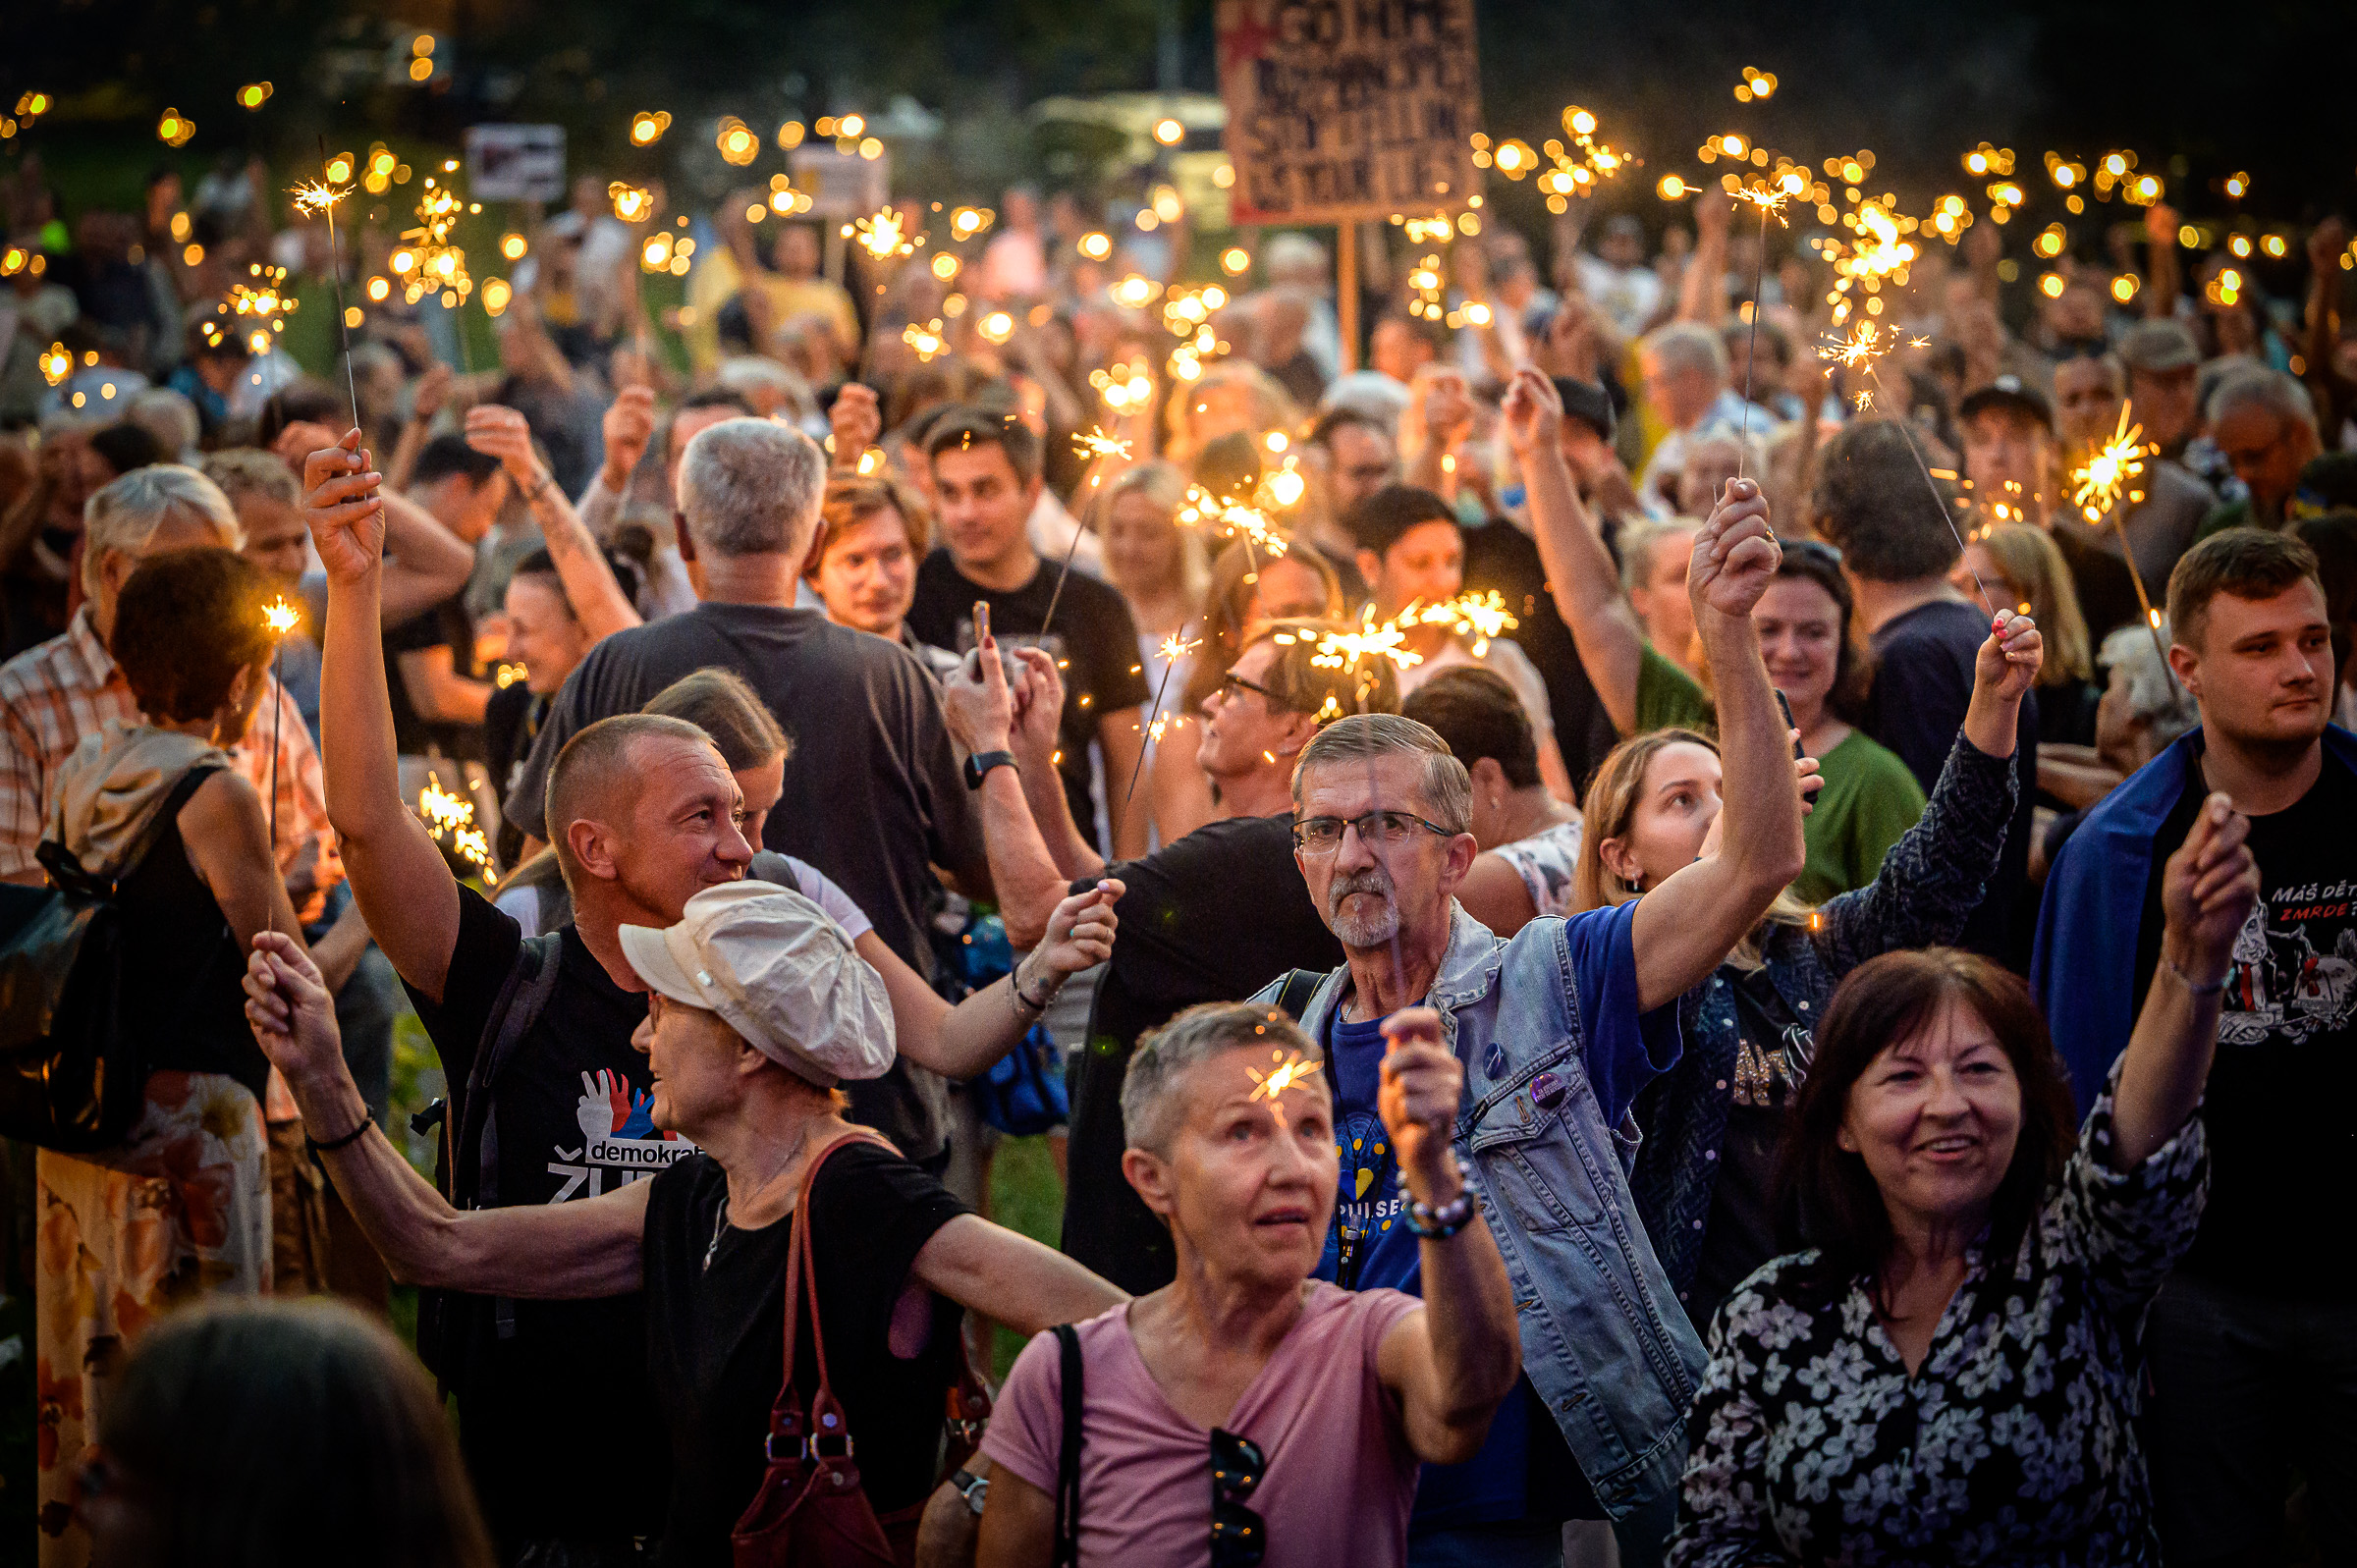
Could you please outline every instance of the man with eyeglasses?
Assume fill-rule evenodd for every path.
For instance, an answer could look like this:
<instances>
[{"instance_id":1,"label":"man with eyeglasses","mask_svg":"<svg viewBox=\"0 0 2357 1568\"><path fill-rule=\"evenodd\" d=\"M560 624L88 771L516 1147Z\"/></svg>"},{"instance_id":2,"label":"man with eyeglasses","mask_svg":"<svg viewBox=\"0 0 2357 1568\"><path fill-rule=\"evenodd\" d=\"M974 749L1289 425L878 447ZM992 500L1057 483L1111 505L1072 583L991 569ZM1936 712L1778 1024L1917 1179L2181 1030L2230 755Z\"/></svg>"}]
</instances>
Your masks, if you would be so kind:
<instances>
[{"instance_id":1,"label":"man with eyeglasses","mask_svg":"<svg viewBox=\"0 0 2357 1568\"><path fill-rule=\"evenodd\" d=\"M1704 1361L1639 1220L1622 1171L1620 1128L1639 1088L1676 1061L1682 1047L1673 1001L1723 961L1804 865L1799 795L1750 613L1775 576L1780 557L1756 482L1738 479L1697 536L1688 580L1697 627L1717 676L1725 771L1720 845L1633 903L1533 922L1505 942L1465 914L1453 895L1475 857L1468 772L1429 728L1392 715L1342 718L1309 743L1293 776L1295 859L1308 891L1346 953L1300 1010L1302 1030L1323 1044L1335 1091L1343 1198L1319 1272L1349 1288L1419 1288L1419 1261L1397 1158L1376 1111L1389 1019L1404 1008L1431 1006L1466 1079L1453 1138L1462 1172L1504 1253L1519 1316L1527 1386L1501 1406L1481 1454L1468 1464L1426 1468L1409 1541L1413 1566L1557 1564L1565 1519L1613 1519L1624 1562L1659 1562L1685 1455L1683 1420Z\"/></svg>"},{"instance_id":2,"label":"man with eyeglasses","mask_svg":"<svg viewBox=\"0 0 2357 1568\"><path fill-rule=\"evenodd\" d=\"M986 846L1010 940L1017 949L1034 945L1071 881L1123 878L1124 929L1095 997L1086 1052L1074 1058L1063 1246L1069 1255L1137 1295L1169 1283L1175 1265L1170 1234L1123 1180L1124 1124L1117 1101L1136 1040L1192 1003L1238 999L1290 968L1326 970L1343 956L1290 864L1288 781L1295 758L1333 716L1362 710L1374 713L1397 712L1397 686L1388 660L1360 672L1319 667L1315 643L1331 626L1317 622L1279 622L1260 629L1202 707L1199 763L1210 775L1224 817L1135 861L1109 869L1074 824L1051 761L1063 685L1054 662L1026 647L1010 662L991 638L945 684L945 709L954 734L975 759Z\"/></svg>"}]
</instances>

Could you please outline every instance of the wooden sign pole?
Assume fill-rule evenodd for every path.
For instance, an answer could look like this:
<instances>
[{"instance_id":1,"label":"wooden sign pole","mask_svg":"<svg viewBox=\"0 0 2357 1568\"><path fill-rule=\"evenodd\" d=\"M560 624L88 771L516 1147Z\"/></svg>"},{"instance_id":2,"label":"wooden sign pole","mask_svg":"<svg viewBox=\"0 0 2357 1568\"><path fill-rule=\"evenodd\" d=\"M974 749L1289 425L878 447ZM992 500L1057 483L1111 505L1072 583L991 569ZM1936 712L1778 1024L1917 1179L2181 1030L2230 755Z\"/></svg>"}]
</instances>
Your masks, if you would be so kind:
<instances>
[{"instance_id":1,"label":"wooden sign pole","mask_svg":"<svg viewBox=\"0 0 2357 1568\"><path fill-rule=\"evenodd\" d=\"M1340 346L1340 370L1346 374L1359 369L1360 360L1358 256L1358 235L1356 221L1345 219L1337 226L1336 307Z\"/></svg>"}]
</instances>

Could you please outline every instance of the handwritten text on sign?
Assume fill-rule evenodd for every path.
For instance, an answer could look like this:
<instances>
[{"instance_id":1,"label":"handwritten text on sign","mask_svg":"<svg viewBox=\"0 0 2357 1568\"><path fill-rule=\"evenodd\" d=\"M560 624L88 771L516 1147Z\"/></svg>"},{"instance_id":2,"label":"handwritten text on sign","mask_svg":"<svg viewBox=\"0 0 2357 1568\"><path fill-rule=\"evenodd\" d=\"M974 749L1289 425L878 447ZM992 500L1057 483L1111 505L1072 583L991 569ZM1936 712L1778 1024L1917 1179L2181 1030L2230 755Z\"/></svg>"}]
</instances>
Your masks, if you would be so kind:
<instances>
[{"instance_id":1,"label":"handwritten text on sign","mask_svg":"<svg viewBox=\"0 0 2357 1568\"><path fill-rule=\"evenodd\" d=\"M1433 211L1461 205L1479 189L1468 138L1479 127L1479 86L1473 0L1221 0L1218 10L1222 85L1229 109L1226 141L1236 170L1235 216L1237 222L1312 221Z\"/></svg>"}]
</instances>

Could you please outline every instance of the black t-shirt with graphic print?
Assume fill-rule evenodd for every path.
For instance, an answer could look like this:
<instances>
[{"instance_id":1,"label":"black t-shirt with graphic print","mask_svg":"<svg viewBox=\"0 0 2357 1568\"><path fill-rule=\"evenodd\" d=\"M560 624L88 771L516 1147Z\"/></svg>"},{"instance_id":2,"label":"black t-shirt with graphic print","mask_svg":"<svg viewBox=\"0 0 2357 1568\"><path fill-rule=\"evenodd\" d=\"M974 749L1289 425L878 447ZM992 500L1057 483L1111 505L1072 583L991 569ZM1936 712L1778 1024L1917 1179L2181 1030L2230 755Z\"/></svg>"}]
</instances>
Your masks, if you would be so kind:
<instances>
[{"instance_id":1,"label":"black t-shirt with graphic print","mask_svg":"<svg viewBox=\"0 0 2357 1568\"><path fill-rule=\"evenodd\" d=\"M2248 841L2262 876L2262 900L2235 944L2222 1003L2219 1043L2202 1107L2214 1164L2198 1237L2179 1267L2232 1289L2284 1297L2344 1302L2357 1298L2357 1262L2317 1217L2345 1214L2357 1192L2357 1122L2350 1109L2357 1102L2357 777L2327 750L2318 781L2292 807L2251 820ZM2138 999L2156 972L2164 922L2161 890L2165 861L2183 842L2208 788L2197 776L2156 838L2138 953Z\"/></svg>"},{"instance_id":2,"label":"black t-shirt with graphic print","mask_svg":"<svg viewBox=\"0 0 2357 1568\"><path fill-rule=\"evenodd\" d=\"M934 550L920 566L906 625L925 643L962 655L974 646L973 606L978 601L989 604L992 631L1005 647L1039 646L1064 664L1065 705L1060 720L1060 773L1075 825L1108 857L1114 848L1098 831L1098 793L1092 789L1092 752L1102 714L1150 705L1154 694L1142 673L1138 633L1122 594L1079 568L1069 572L1057 597L1061 562L1043 561L1028 582L1012 592L989 589L963 575L945 547ZM1104 780L1102 799L1109 813L1120 810L1128 780ZM1056 611L1052 625L1046 619L1051 603Z\"/></svg>"},{"instance_id":3,"label":"black t-shirt with graphic print","mask_svg":"<svg viewBox=\"0 0 2357 1568\"><path fill-rule=\"evenodd\" d=\"M463 1336L459 1364L444 1370L459 1398L461 1438L475 1490L506 1558L521 1542L544 1539L608 1540L658 1532L669 1485L668 1447L647 1379L645 1319L640 1295L582 1301L516 1301L512 1337L491 1330L488 1305L461 1318L476 1330ZM499 1128L498 1206L511 1207L579 1201L654 1174L694 1148L655 1131L648 1120L651 1077L630 1039L646 1012L645 995L619 987L568 923L561 931L560 974L543 1012L520 1040L491 1087ZM469 890L460 889L460 927L440 1003L409 991L450 1083L464 1090L490 1012L521 947L521 927Z\"/></svg>"}]
</instances>

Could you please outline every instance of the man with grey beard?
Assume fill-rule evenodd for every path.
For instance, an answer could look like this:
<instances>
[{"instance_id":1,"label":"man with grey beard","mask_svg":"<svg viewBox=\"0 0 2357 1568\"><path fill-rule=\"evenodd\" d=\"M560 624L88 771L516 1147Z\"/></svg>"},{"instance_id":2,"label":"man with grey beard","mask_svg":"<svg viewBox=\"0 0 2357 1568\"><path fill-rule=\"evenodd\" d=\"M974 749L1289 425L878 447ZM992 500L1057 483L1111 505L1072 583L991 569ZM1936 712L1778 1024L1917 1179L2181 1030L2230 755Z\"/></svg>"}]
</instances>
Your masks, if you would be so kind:
<instances>
[{"instance_id":1,"label":"man with grey beard","mask_svg":"<svg viewBox=\"0 0 2357 1568\"><path fill-rule=\"evenodd\" d=\"M1683 1420L1705 1358L1641 1227L1623 1174L1619 1132L1638 1088L1676 1061L1681 1046L1674 1001L1724 961L1802 867L1801 809L1788 750L1749 616L1781 559L1757 483L1737 479L1695 540L1687 580L1696 625L1718 683L1725 773L1719 798L1660 806L1719 813L1720 844L1635 901L1534 922L1504 942L1467 915L1453 896L1475 857L1469 774L1431 729L1392 714L1340 718L1307 744L1292 780L1295 858L1310 894L1348 959L1320 982L1299 1021L1324 1050L1335 1097L1343 1195L1319 1272L1348 1288L1418 1288L1418 1238L1470 1220L1455 1205L1430 1212L1408 1202L1376 1103L1383 1059L1397 1036L1432 1022L1465 1066L1465 1101L1453 1132L1469 1192L1503 1249L1518 1308L1526 1382L1500 1410L1481 1454L1465 1466L1426 1467L1411 1527L1409 1564L1556 1563L1564 1519L1612 1519L1626 1562L1659 1562L1685 1456Z\"/></svg>"}]
</instances>

